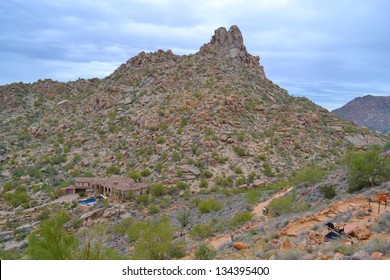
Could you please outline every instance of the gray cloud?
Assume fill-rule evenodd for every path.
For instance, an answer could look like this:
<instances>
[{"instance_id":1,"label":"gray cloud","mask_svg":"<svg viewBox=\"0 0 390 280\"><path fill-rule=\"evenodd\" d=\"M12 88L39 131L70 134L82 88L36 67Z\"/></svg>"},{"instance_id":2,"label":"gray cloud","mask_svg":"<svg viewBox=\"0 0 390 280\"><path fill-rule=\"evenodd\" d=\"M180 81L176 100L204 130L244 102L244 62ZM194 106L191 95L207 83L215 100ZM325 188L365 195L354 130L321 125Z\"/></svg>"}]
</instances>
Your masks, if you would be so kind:
<instances>
[{"instance_id":1,"label":"gray cloud","mask_svg":"<svg viewBox=\"0 0 390 280\"><path fill-rule=\"evenodd\" d=\"M332 0L328 1L292 0L254 0L242 1L234 0L212 1L137 0L129 1L124 0L66 1L38 0L34 1L9 0L0 2L0 84L18 81L32 82L38 79L49 78L66 81L84 77L104 77L128 59L141 51L154 51L158 49L171 49L178 54L195 53L202 44L209 41L214 29L223 26L238 25L243 33L247 49L252 54L259 55L268 77L287 89L293 95L304 96L329 109L341 106L356 96L370 94L388 95L390 87L387 76L390 71L389 34L390 19L386 13L390 7L390 3L381 0L365 1Z\"/></svg>"}]
</instances>

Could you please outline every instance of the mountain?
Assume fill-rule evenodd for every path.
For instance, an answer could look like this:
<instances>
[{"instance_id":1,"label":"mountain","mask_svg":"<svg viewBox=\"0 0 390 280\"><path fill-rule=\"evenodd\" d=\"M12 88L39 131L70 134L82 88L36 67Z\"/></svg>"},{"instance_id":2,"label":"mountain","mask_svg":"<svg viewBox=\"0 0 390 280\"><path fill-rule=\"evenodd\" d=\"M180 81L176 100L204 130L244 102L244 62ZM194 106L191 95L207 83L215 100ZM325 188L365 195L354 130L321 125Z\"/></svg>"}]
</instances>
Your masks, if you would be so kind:
<instances>
[{"instance_id":1,"label":"mountain","mask_svg":"<svg viewBox=\"0 0 390 280\"><path fill-rule=\"evenodd\" d=\"M26 236L38 228L42 221L49 220L61 211L65 211L68 217L62 217L64 230L78 237L80 245L104 240L104 245L115 249L124 257L136 257L139 252L133 239L138 232L124 234L145 220L156 230L169 229L164 236L187 244L185 252L190 254L199 243L216 234L235 229L238 236L240 227L251 219L250 209L289 184L287 180L309 165L310 176L317 176L332 171L348 150L361 148L368 144L383 144L388 140L343 120L305 98L294 97L267 78L259 58L250 54L246 49L241 31L236 25L227 30L224 26L216 30L209 43L204 44L196 54L178 56L169 51L143 52L130 59L104 79L79 80L67 83L41 79L33 84L17 83L0 86L0 217L4 232L0 252L1 258L4 250L10 252L7 258L25 255ZM55 200L61 193L61 188L73 184L77 177L105 177L114 175L127 176L151 186L150 193L137 197L128 197L120 203L104 202L91 206L90 212L82 213L76 202L65 203L63 199ZM319 209L325 201L319 190L321 184L296 190L284 206L297 202L301 212L309 206ZM303 213L271 219L258 219L262 224L261 234L274 241L276 233ZM345 193L345 172L331 173L325 185L332 188L344 182L337 192ZM260 224L254 220L252 231L260 228ZM86 240L93 237L95 228L100 239ZM279 240L267 249L271 254ZM160 219L164 226L155 226L154 221ZM144 226L142 238L150 237ZM170 229L166 216L174 227ZM106 230L94 226L106 225ZM164 255L164 259L178 256Z\"/></svg>"},{"instance_id":2,"label":"mountain","mask_svg":"<svg viewBox=\"0 0 390 280\"><path fill-rule=\"evenodd\" d=\"M355 98L342 107L338 109L331 111L340 117L344 119L349 120L362 127L366 127L374 131L390 135L390 96L377 96L367 95L367 96Z\"/></svg>"}]
</instances>

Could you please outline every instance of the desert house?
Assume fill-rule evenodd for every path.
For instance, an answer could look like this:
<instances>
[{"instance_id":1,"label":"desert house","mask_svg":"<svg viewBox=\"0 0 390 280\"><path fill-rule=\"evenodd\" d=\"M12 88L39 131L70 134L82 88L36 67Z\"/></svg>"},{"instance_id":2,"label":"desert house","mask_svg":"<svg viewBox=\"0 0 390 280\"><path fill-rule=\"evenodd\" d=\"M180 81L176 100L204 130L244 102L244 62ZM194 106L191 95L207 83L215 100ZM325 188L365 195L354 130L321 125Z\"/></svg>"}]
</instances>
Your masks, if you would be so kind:
<instances>
[{"instance_id":1,"label":"desert house","mask_svg":"<svg viewBox=\"0 0 390 280\"><path fill-rule=\"evenodd\" d=\"M138 196L148 191L148 185L143 183L137 183L132 179L127 178L117 176L119 177L97 178L99 177L83 178L79 178L75 179L75 185L73 185L63 188L64 194L73 194L84 193L88 196L94 194L96 195L101 194L105 196L114 200L120 200L126 197L127 194L131 192L136 196Z\"/></svg>"}]
</instances>

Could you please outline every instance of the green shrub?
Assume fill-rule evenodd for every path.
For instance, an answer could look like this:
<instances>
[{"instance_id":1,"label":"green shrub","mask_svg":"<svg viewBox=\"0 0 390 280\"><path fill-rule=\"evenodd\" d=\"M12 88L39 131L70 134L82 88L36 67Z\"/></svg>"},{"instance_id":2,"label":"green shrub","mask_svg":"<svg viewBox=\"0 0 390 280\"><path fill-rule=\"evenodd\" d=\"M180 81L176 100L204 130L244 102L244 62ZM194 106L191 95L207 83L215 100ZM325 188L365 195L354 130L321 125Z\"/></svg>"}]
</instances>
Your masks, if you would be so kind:
<instances>
[{"instance_id":1,"label":"green shrub","mask_svg":"<svg viewBox=\"0 0 390 280\"><path fill-rule=\"evenodd\" d=\"M326 199L331 199L336 196L336 192L334 187L323 185L325 186L320 186L320 190L322 194L323 194Z\"/></svg>"},{"instance_id":2,"label":"green shrub","mask_svg":"<svg viewBox=\"0 0 390 280\"><path fill-rule=\"evenodd\" d=\"M229 176L225 177L217 176L215 180L215 184L220 187L233 187L234 185L234 178L233 176Z\"/></svg>"},{"instance_id":3,"label":"green shrub","mask_svg":"<svg viewBox=\"0 0 390 280\"><path fill-rule=\"evenodd\" d=\"M246 181L245 177L240 177L236 179L235 183L237 187L238 187L245 184L246 182Z\"/></svg>"},{"instance_id":4,"label":"green shrub","mask_svg":"<svg viewBox=\"0 0 390 280\"><path fill-rule=\"evenodd\" d=\"M264 171L263 169L263 174L268 177L275 177L275 175L272 171L272 168L270 164L271 163L265 162L263 164Z\"/></svg>"},{"instance_id":5,"label":"green shrub","mask_svg":"<svg viewBox=\"0 0 390 280\"><path fill-rule=\"evenodd\" d=\"M187 183L179 181L179 182L176 183L176 187L181 190L185 190L189 188L187 187L189 187Z\"/></svg>"},{"instance_id":6,"label":"green shrub","mask_svg":"<svg viewBox=\"0 0 390 280\"><path fill-rule=\"evenodd\" d=\"M157 197L160 197L164 195L165 193L164 185L161 183L160 183L152 185L149 189L149 192L153 195Z\"/></svg>"},{"instance_id":7,"label":"green shrub","mask_svg":"<svg viewBox=\"0 0 390 280\"><path fill-rule=\"evenodd\" d=\"M141 180L141 176L140 172L139 172L135 170L130 170L132 171L129 171L127 175L129 176L127 177L129 177L135 181L138 182Z\"/></svg>"},{"instance_id":8,"label":"green shrub","mask_svg":"<svg viewBox=\"0 0 390 280\"><path fill-rule=\"evenodd\" d=\"M141 204L146 205L149 203L149 195L147 194L142 194L138 196L138 198L137 196L135 200L137 204Z\"/></svg>"},{"instance_id":9,"label":"green shrub","mask_svg":"<svg viewBox=\"0 0 390 280\"><path fill-rule=\"evenodd\" d=\"M210 237L214 235L214 226L211 224L195 224L189 233L192 239L204 239Z\"/></svg>"},{"instance_id":10,"label":"green shrub","mask_svg":"<svg viewBox=\"0 0 390 280\"><path fill-rule=\"evenodd\" d=\"M313 185L318 182L319 182L326 177L327 173L323 168L317 165L313 165L302 169L296 172L296 174L292 177L291 181L294 185L303 184L307 186L309 185Z\"/></svg>"},{"instance_id":11,"label":"green shrub","mask_svg":"<svg viewBox=\"0 0 390 280\"><path fill-rule=\"evenodd\" d=\"M198 208L201 213L208 213L212 211L220 211L223 207L221 203L212 199L202 200L198 205Z\"/></svg>"},{"instance_id":12,"label":"green shrub","mask_svg":"<svg viewBox=\"0 0 390 280\"><path fill-rule=\"evenodd\" d=\"M208 187L208 183L207 179L203 178L200 180L200 184L199 187L202 188L207 188Z\"/></svg>"},{"instance_id":13,"label":"green shrub","mask_svg":"<svg viewBox=\"0 0 390 280\"><path fill-rule=\"evenodd\" d=\"M256 177L256 173L253 171L248 174L248 178L247 179L248 183L253 183L253 181L254 181Z\"/></svg>"},{"instance_id":14,"label":"green shrub","mask_svg":"<svg viewBox=\"0 0 390 280\"><path fill-rule=\"evenodd\" d=\"M164 163L160 162L157 162L155 166L155 170L160 173L161 173L162 170L166 167Z\"/></svg>"},{"instance_id":15,"label":"green shrub","mask_svg":"<svg viewBox=\"0 0 390 280\"><path fill-rule=\"evenodd\" d=\"M201 245L200 243L195 253L195 258L198 260L210 260L214 259L216 255L216 251L213 247L209 246L206 244L202 243Z\"/></svg>"},{"instance_id":16,"label":"green shrub","mask_svg":"<svg viewBox=\"0 0 390 280\"><path fill-rule=\"evenodd\" d=\"M149 213L151 214L155 214L159 212L160 210L160 208L156 205L150 205L148 209Z\"/></svg>"},{"instance_id":17,"label":"green shrub","mask_svg":"<svg viewBox=\"0 0 390 280\"><path fill-rule=\"evenodd\" d=\"M164 137L161 136L156 138L156 143L158 144L162 144L166 142L164 141L166 141Z\"/></svg>"},{"instance_id":18,"label":"green shrub","mask_svg":"<svg viewBox=\"0 0 390 280\"><path fill-rule=\"evenodd\" d=\"M251 212L247 211L242 211L237 213L236 213L233 217L231 221L231 225L236 228L237 227L239 227L248 222L252 219L253 215Z\"/></svg>"},{"instance_id":19,"label":"green shrub","mask_svg":"<svg viewBox=\"0 0 390 280\"><path fill-rule=\"evenodd\" d=\"M139 232L138 236L137 241L134 246L134 250L133 259L152 260L160 260L181 257L183 254L183 250L184 244L180 243L174 242L173 237L174 230L171 225L169 218L164 216L158 221L153 221L149 220L145 222L138 222L143 224Z\"/></svg>"},{"instance_id":20,"label":"green shrub","mask_svg":"<svg viewBox=\"0 0 390 280\"><path fill-rule=\"evenodd\" d=\"M243 173L242 168L238 167L235 167L234 172L237 174L242 174Z\"/></svg>"},{"instance_id":21,"label":"green shrub","mask_svg":"<svg viewBox=\"0 0 390 280\"><path fill-rule=\"evenodd\" d=\"M349 185L348 192L353 192L358 191L364 188L380 184L380 183L390 179L390 159L380 156L380 150L377 148L372 148L371 150L364 152L356 152L348 154L346 158L348 170Z\"/></svg>"},{"instance_id":22,"label":"green shrub","mask_svg":"<svg viewBox=\"0 0 390 280\"><path fill-rule=\"evenodd\" d=\"M239 131L237 134L237 139L242 142L245 140L245 132L243 131Z\"/></svg>"},{"instance_id":23,"label":"green shrub","mask_svg":"<svg viewBox=\"0 0 390 280\"><path fill-rule=\"evenodd\" d=\"M186 212L179 213L179 216L178 214L177 219L180 224L183 228L187 226L191 221L191 215L189 211L184 211Z\"/></svg>"},{"instance_id":24,"label":"green shrub","mask_svg":"<svg viewBox=\"0 0 390 280\"><path fill-rule=\"evenodd\" d=\"M119 175L121 173L121 169L118 167L112 164L112 165L107 168L107 175Z\"/></svg>"},{"instance_id":25,"label":"green shrub","mask_svg":"<svg viewBox=\"0 0 390 280\"><path fill-rule=\"evenodd\" d=\"M180 154L176 151L175 150L172 154L172 160L176 162L180 161L181 159L181 158Z\"/></svg>"},{"instance_id":26,"label":"green shrub","mask_svg":"<svg viewBox=\"0 0 390 280\"><path fill-rule=\"evenodd\" d=\"M207 170L203 170L201 174L201 177L204 178L210 178L214 175L213 174L212 172Z\"/></svg>"},{"instance_id":27,"label":"green shrub","mask_svg":"<svg viewBox=\"0 0 390 280\"><path fill-rule=\"evenodd\" d=\"M238 146L234 146L233 149L234 152L240 157L246 156L247 152L245 148L243 147Z\"/></svg>"},{"instance_id":28,"label":"green shrub","mask_svg":"<svg viewBox=\"0 0 390 280\"><path fill-rule=\"evenodd\" d=\"M151 175L151 171L148 169L143 169L141 172L141 176L146 177L150 176Z\"/></svg>"},{"instance_id":29,"label":"green shrub","mask_svg":"<svg viewBox=\"0 0 390 280\"><path fill-rule=\"evenodd\" d=\"M308 209L309 207L307 203L303 200L297 200L296 196L295 194L291 194L286 196L273 199L269 204L268 206L269 212L270 215L274 217L280 216L284 214L291 213L296 213L304 211Z\"/></svg>"},{"instance_id":30,"label":"green shrub","mask_svg":"<svg viewBox=\"0 0 390 280\"><path fill-rule=\"evenodd\" d=\"M247 191L246 196L247 201L251 204L257 203L258 202L260 197L261 197L261 192L259 190L251 189Z\"/></svg>"}]
</instances>

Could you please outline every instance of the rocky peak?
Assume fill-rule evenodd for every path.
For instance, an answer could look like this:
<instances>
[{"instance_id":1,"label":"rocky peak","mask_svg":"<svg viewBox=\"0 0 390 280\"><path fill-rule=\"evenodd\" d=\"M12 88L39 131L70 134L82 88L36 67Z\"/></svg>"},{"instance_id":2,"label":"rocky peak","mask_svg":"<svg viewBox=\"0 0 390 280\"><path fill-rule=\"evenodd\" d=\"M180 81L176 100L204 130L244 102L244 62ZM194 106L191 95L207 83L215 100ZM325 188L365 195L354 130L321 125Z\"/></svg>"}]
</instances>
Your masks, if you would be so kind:
<instances>
[{"instance_id":1,"label":"rocky peak","mask_svg":"<svg viewBox=\"0 0 390 280\"><path fill-rule=\"evenodd\" d=\"M253 56L248 53L245 46L242 34L239 28L235 24L228 29L227 31L225 27L221 27L215 30L213 35L209 43L202 46L199 52L216 52L225 56L229 57L233 59L238 59L245 63L251 68L258 68L261 79L265 79L265 74L262 66L259 64L260 58L259 56Z\"/></svg>"},{"instance_id":2,"label":"rocky peak","mask_svg":"<svg viewBox=\"0 0 390 280\"><path fill-rule=\"evenodd\" d=\"M243 42L243 37L241 32L239 28L235 25L234 25L227 31L225 27L221 27L216 30L215 29L215 34L209 43L213 45L220 48L225 48L229 50L233 50L235 49L242 50L246 50L246 49Z\"/></svg>"}]
</instances>

